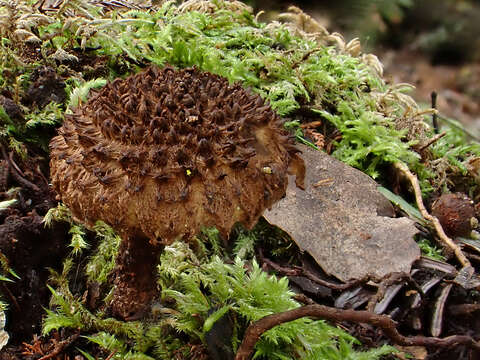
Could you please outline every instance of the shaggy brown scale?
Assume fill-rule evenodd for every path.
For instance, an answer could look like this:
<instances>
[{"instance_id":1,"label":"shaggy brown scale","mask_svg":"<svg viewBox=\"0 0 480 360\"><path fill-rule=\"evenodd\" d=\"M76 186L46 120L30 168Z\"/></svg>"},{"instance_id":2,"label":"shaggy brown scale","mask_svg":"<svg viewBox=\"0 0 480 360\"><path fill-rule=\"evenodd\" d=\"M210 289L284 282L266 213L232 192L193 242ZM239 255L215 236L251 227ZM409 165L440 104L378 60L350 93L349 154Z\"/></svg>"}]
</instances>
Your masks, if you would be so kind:
<instances>
[{"instance_id":1,"label":"shaggy brown scale","mask_svg":"<svg viewBox=\"0 0 480 360\"><path fill-rule=\"evenodd\" d=\"M296 174L297 185L303 186L304 165L283 126L282 121L262 99L236 84L231 86L226 79L192 68L177 71L170 67L162 69L153 66L124 80L118 79L107 85L66 118L58 136L51 141L51 170L52 182L62 201L68 205L75 218L91 226L99 218L112 225L124 238L118 260L117 279L122 276L118 270L126 270L137 275L135 282L139 282L138 269L131 269L124 262L134 262L135 254L143 257L151 254L154 263L158 252L153 249L157 243L168 244L179 238L187 239L194 235L204 226L216 226L226 239L234 224L238 222L252 228L264 210L284 196L287 184L287 172ZM129 288L129 296L136 292Z\"/></svg>"}]
</instances>

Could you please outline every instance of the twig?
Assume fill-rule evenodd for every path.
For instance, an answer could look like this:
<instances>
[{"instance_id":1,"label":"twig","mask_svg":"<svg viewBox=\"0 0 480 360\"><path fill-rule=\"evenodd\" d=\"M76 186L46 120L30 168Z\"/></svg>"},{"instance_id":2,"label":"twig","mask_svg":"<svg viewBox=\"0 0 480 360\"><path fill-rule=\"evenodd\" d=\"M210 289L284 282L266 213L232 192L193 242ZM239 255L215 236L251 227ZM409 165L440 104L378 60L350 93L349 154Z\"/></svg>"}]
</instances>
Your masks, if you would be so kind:
<instances>
[{"instance_id":1,"label":"twig","mask_svg":"<svg viewBox=\"0 0 480 360\"><path fill-rule=\"evenodd\" d=\"M14 167L12 167L12 171L10 173L12 176L19 184L24 186L36 192L40 192L40 188L28 180L24 178L18 173Z\"/></svg>"},{"instance_id":2,"label":"twig","mask_svg":"<svg viewBox=\"0 0 480 360\"><path fill-rule=\"evenodd\" d=\"M311 299L305 295L300 293L293 295L293 298L300 303L304 304L305 305L311 305L316 303Z\"/></svg>"},{"instance_id":3,"label":"twig","mask_svg":"<svg viewBox=\"0 0 480 360\"><path fill-rule=\"evenodd\" d=\"M322 125L322 121L313 121L308 123L302 124L301 123L300 128L305 129L316 128Z\"/></svg>"},{"instance_id":4,"label":"twig","mask_svg":"<svg viewBox=\"0 0 480 360\"><path fill-rule=\"evenodd\" d=\"M105 360L111 360L113 357L117 352L116 348L115 350L111 352Z\"/></svg>"},{"instance_id":5,"label":"twig","mask_svg":"<svg viewBox=\"0 0 480 360\"><path fill-rule=\"evenodd\" d=\"M12 154L10 152L10 156L7 156L7 154L5 148L2 143L1 145L0 143L1 152L2 150L2 155L9 165L10 171L10 173L12 176L19 184L31 189L32 190L36 192L39 192L40 190L37 186L26 179L21 175L22 173L20 169L18 167L13 160Z\"/></svg>"},{"instance_id":6,"label":"twig","mask_svg":"<svg viewBox=\"0 0 480 360\"><path fill-rule=\"evenodd\" d=\"M24 177L25 176L21 169L19 167L15 162L13 158L13 154L11 151L9 154L9 161L10 163L14 168L20 175L20 176Z\"/></svg>"},{"instance_id":7,"label":"twig","mask_svg":"<svg viewBox=\"0 0 480 360\"><path fill-rule=\"evenodd\" d=\"M366 311L346 310L333 308L317 304L315 305L308 305L284 312L270 315L263 318L251 324L247 329L243 340L236 354L235 360L249 360L254 350L255 345L262 334L275 326L301 318L306 316L316 318L324 319L336 322L349 321L359 323L367 323L381 328L386 336L390 338L394 343L405 346L424 346L447 347L463 344L480 351L480 343L476 342L471 336L456 335L443 338L418 336L408 337L401 335L396 328L396 322L386 315L379 315Z\"/></svg>"},{"instance_id":8,"label":"twig","mask_svg":"<svg viewBox=\"0 0 480 360\"><path fill-rule=\"evenodd\" d=\"M295 269L283 267L275 263L271 260L267 258L262 258L263 262L274 270L287 276L297 276L301 275L301 270L299 269Z\"/></svg>"},{"instance_id":9,"label":"twig","mask_svg":"<svg viewBox=\"0 0 480 360\"><path fill-rule=\"evenodd\" d=\"M20 306L16 298L8 288L5 283L2 282L2 286L5 291L10 298L10 301L12 301L17 311L20 312L22 311Z\"/></svg>"},{"instance_id":10,"label":"twig","mask_svg":"<svg viewBox=\"0 0 480 360\"><path fill-rule=\"evenodd\" d=\"M439 128L437 118L437 112L434 112L432 115L432 122L435 133L438 134L439 132ZM436 109L437 93L434 91L432 91L431 96L431 104L433 109Z\"/></svg>"},{"instance_id":11,"label":"twig","mask_svg":"<svg viewBox=\"0 0 480 360\"><path fill-rule=\"evenodd\" d=\"M258 250L258 257L260 261L270 267L274 270L287 276L297 276L301 274L301 270L299 269L295 269L283 267L278 264L267 258L263 255L263 251L260 247Z\"/></svg>"},{"instance_id":12,"label":"twig","mask_svg":"<svg viewBox=\"0 0 480 360\"><path fill-rule=\"evenodd\" d=\"M383 313L383 311L379 312L375 312L375 307L380 303L384 301L389 288L393 285L398 285L403 282L404 283L413 281L410 275L404 272L395 272L385 276L383 280L379 284L376 294L371 297L367 305L367 310L378 313ZM387 306L388 304L384 305Z\"/></svg>"},{"instance_id":13,"label":"twig","mask_svg":"<svg viewBox=\"0 0 480 360\"><path fill-rule=\"evenodd\" d=\"M430 146L446 135L446 132L442 132L442 133L436 135L430 139L427 143L423 145L418 149L419 151L420 152L424 150L428 147Z\"/></svg>"},{"instance_id":14,"label":"twig","mask_svg":"<svg viewBox=\"0 0 480 360\"><path fill-rule=\"evenodd\" d=\"M417 206L420 212L425 219L431 222L440 240L444 246L452 250L455 254L460 263L464 266L470 267L471 265L469 261L462 251L460 247L456 244L446 235L438 219L428 213L423 203L420 186L417 178L409 169L405 164L400 162L392 164L407 177L411 184L413 188Z\"/></svg>"},{"instance_id":15,"label":"twig","mask_svg":"<svg viewBox=\"0 0 480 360\"><path fill-rule=\"evenodd\" d=\"M46 355L38 359L39 360L45 360L53 358L58 355L65 349L69 346L78 338L80 334L78 333L71 336L64 340L57 343L54 348L53 351Z\"/></svg>"},{"instance_id":16,"label":"twig","mask_svg":"<svg viewBox=\"0 0 480 360\"><path fill-rule=\"evenodd\" d=\"M369 281L370 277L366 277L361 279L355 280L342 284L333 283L326 280L321 279L309 271L304 268L301 268L297 266L290 268L284 267L277 264L263 255L263 251L259 249L257 254L260 261L264 264L270 267L277 272L283 275L288 276L304 276L310 280L318 284L331 289L343 291L357 285L365 283Z\"/></svg>"},{"instance_id":17,"label":"twig","mask_svg":"<svg viewBox=\"0 0 480 360\"><path fill-rule=\"evenodd\" d=\"M355 286L368 282L371 278L368 276L364 278L356 280L353 280L349 282L342 284L333 283L325 280L321 279L309 271L303 268L302 270L302 274L310 280L318 284L329 288L335 290L343 291Z\"/></svg>"},{"instance_id":18,"label":"twig","mask_svg":"<svg viewBox=\"0 0 480 360\"><path fill-rule=\"evenodd\" d=\"M35 169L37 173L44 181L47 187L48 187L49 182L48 181L48 180L42 172L39 165L37 165L37 167Z\"/></svg>"},{"instance_id":19,"label":"twig","mask_svg":"<svg viewBox=\"0 0 480 360\"><path fill-rule=\"evenodd\" d=\"M320 48L316 48L307 52L303 55L301 59L293 63L291 67L293 69L297 68L300 64L307 60L310 56L316 52L320 51L322 49Z\"/></svg>"}]
</instances>

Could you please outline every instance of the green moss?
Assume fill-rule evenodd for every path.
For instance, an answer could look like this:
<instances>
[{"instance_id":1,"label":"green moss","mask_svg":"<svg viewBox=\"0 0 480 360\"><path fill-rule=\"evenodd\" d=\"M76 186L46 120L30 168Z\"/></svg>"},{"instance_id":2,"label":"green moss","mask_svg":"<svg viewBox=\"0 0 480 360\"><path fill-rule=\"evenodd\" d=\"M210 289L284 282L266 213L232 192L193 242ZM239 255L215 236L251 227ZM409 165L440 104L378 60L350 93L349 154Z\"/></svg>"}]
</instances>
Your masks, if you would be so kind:
<instances>
[{"instance_id":1,"label":"green moss","mask_svg":"<svg viewBox=\"0 0 480 360\"><path fill-rule=\"evenodd\" d=\"M442 250L437 247L434 245L428 240L424 238L421 239L421 240L417 242L419 246L423 256L430 258L435 260L444 261L446 260L445 256L442 254Z\"/></svg>"},{"instance_id":2,"label":"green moss","mask_svg":"<svg viewBox=\"0 0 480 360\"><path fill-rule=\"evenodd\" d=\"M0 79L1 87L21 96L28 83L29 73L40 63L57 67L55 61L64 63L62 72L66 77L67 84L76 84L77 90L69 92L69 103L75 105L80 97L85 97L91 87L101 86L104 82L100 78L87 83L83 74L69 70L68 63L86 55L77 49L90 49L87 56L105 59L109 79L134 71L137 67L152 63L163 65L168 63L179 67L194 66L226 77L232 82L238 81L263 96L280 115L290 118L290 125L298 140L311 145L297 126L307 113L311 119L324 119L340 131L341 139L335 143L334 156L374 177L381 176L385 164L397 161L405 162L419 175L424 194L440 188L445 179L444 173L466 172L459 157L472 151L463 147L448 152L433 150L434 160L447 158L447 166L439 167L434 161L424 162L411 146L427 142L430 136L418 106L404 93L410 88L404 84L387 85L381 76L381 64L371 55L358 56L358 51L348 50L355 47L345 43L341 37L326 33L321 36L306 33L291 23L284 24L258 22L248 8L241 4L221 1L209 2L196 1L177 7L172 1L145 11L136 10L112 12L102 15L97 7L77 1L69 1L55 17L46 17L20 4L3 10L7 20L0 51L3 61L0 74L10 74ZM10 127L7 132L12 146L21 141L39 142L45 150L49 137L41 138L41 131L56 126L60 121L67 105L61 104L39 112L27 113L27 132ZM21 61L21 44L29 36L35 36L43 58L28 64ZM19 20L22 14L30 20L28 28ZM26 38L20 41L15 30L21 30ZM67 16L67 10L77 12L78 17ZM306 21L304 15L294 14L290 18L297 16ZM207 8L216 10L208 13Z\"/></svg>"},{"instance_id":3,"label":"green moss","mask_svg":"<svg viewBox=\"0 0 480 360\"><path fill-rule=\"evenodd\" d=\"M248 324L270 314L295 308L301 306L293 298L294 294L289 288L287 279L271 276L261 270L255 260L237 258L233 264L224 262L225 252L208 241L218 242L214 229L209 229L205 235L206 246L202 252L195 251L186 243L178 242L166 247L162 254L158 268L158 282L161 289L158 295L158 302L152 306L152 312L146 315L146 320L125 322L107 317L101 306L95 313L86 308L85 299L72 293L69 284L76 261L83 262L79 257L67 259L61 274L52 273L51 283L56 288L50 287L52 293L51 310L47 310L43 326L43 334L63 328L80 329L85 338L109 352L116 350L115 359L172 359L175 351L184 347L186 357L189 351L185 344L205 344L206 334L214 328L217 321L228 314L233 320L233 335L230 341L231 348L235 351ZM299 356L303 358L354 359L378 359L383 355L391 353L393 349L387 346L365 352L355 350L358 341L343 331L324 322L303 318L276 327L265 333L257 344L255 358L262 359L289 359ZM111 270L116 254L115 250L118 246L118 237L106 224L98 223L95 228L100 241L93 257L89 260L86 268L89 281L103 281ZM240 230L238 247L245 242L241 236L253 238L262 231L261 227L250 232ZM106 266L105 270L99 271L101 266Z\"/></svg>"},{"instance_id":4,"label":"green moss","mask_svg":"<svg viewBox=\"0 0 480 360\"><path fill-rule=\"evenodd\" d=\"M97 237L100 241L94 253L89 260L86 266L85 271L89 281L101 284L107 284L109 275L113 272L115 264L115 258L120 245L121 239L110 226L101 221L97 221L93 229L96 233Z\"/></svg>"}]
</instances>

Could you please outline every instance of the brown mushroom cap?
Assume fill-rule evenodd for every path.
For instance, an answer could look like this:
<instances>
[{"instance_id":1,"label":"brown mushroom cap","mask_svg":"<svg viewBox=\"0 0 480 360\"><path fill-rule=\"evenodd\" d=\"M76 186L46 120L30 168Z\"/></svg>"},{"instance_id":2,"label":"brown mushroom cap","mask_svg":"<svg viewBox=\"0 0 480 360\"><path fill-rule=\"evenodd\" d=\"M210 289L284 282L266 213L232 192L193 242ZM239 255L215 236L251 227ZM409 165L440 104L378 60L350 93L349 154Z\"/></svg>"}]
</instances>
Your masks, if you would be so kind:
<instances>
[{"instance_id":1,"label":"brown mushroom cap","mask_svg":"<svg viewBox=\"0 0 480 360\"><path fill-rule=\"evenodd\" d=\"M51 175L54 188L71 210L75 218L89 225L100 219L110 224L124 236L141 236L167 244L180 237L188 238L194 235L204 226L215 226L226 237L235 223L240 222L247 227L253 227L264 210L284 196L287 184L287 170L297 174L297 184L303 184L304 166L281 120L261 98L237 84L231 85L224 78L192 68L180 70L152 66L124 80L118 79L108 84L66 118L56 137L51 140Z\"/></svg>"}]
</instances>

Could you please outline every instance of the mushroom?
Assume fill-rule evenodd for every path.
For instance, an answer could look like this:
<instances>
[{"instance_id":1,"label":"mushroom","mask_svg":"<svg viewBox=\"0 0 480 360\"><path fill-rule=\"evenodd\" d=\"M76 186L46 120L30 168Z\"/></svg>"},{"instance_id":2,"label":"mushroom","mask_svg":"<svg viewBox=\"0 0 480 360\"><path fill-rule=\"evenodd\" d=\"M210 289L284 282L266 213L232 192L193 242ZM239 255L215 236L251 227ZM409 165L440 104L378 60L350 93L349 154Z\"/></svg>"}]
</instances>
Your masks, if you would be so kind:
<instances>
[{"instance_id":1,"label":"mushroom","mask_svg":"<svg viewBox=\"0 0 480 360\"><path fill-rule=\"evenodd\" d=\"M285 195L289 174L295 174L297 186L303 187L305 168L291 137L284 129L282 121L262 98L219 76L193 68L177 70L169 66L162 69L151 65L146 70L124 79L116 79L91 96L87 102L66 115L64 123L50 143L52 183L61 200L69 207L75 219L89 226L100 219L111 225L122 237L115 273L115 288L111 307L115 316L128 319L146 310L155 292L154 272L162 246L179 239L189 240L204 227L216 226L226 240L235 223L241 223L248 228L253 227L264 211Z\"/></svg>"}]
</instances>

